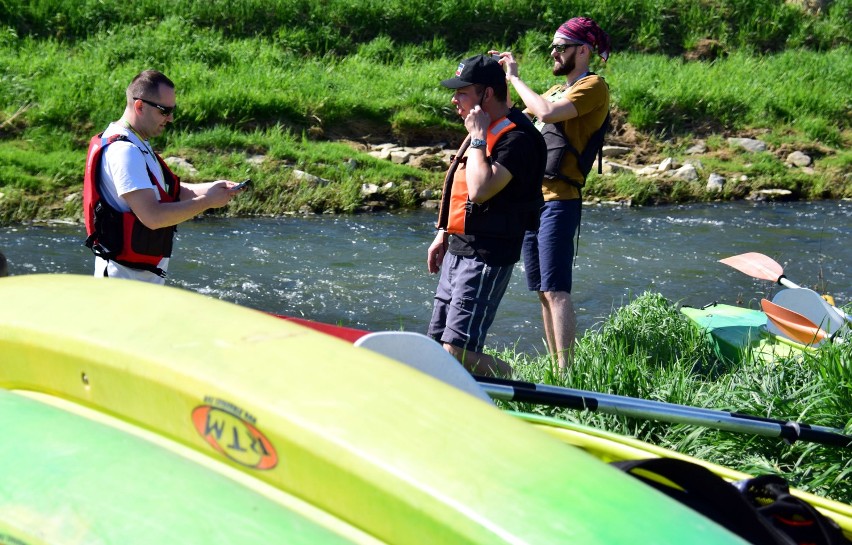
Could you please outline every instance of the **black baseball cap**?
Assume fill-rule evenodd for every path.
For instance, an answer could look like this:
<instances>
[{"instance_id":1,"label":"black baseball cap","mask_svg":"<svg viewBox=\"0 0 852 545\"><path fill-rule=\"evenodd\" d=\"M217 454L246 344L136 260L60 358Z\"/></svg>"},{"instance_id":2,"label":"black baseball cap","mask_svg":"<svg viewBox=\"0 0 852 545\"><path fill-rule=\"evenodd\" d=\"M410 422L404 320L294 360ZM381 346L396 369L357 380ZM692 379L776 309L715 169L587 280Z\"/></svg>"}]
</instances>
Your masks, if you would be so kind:
<instances>
[{"instance_id":1,"label":"black baseball cap","mask_svg":"<svg viewBox=\"0 0 852 545\"><path fill-rule=\"evenodd\" d=\"M501 65L495 60L487 55L476 55L460 62L455 73L455 77L441 81L441 85L453 89L457 89L477 84L493 87L501 84L505 85L506 75Z\"/></svg>"}]
</instances>

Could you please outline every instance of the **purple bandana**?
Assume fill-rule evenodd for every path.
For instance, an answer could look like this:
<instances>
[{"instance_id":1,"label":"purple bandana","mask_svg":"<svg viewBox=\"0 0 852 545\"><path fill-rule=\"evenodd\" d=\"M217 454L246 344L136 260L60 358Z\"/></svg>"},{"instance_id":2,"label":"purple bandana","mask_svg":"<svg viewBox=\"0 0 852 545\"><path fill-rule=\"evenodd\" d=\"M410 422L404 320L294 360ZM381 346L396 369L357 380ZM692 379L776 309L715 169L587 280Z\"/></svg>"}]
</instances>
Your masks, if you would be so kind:
<instances>
[{"instance_id":1,"label":"purple bandana","mask_svg":"<svg viewBox=\"0 0 852 545\"><path fill-rule=\"evenodd\" d=\"M602 30L593 19L582 17L577 17L569 20L561 25L555 34L555 38L561 38L584 44L596 51L605 62L610 54L610 39L607 33Z\"/></svg>"}]
</instances>

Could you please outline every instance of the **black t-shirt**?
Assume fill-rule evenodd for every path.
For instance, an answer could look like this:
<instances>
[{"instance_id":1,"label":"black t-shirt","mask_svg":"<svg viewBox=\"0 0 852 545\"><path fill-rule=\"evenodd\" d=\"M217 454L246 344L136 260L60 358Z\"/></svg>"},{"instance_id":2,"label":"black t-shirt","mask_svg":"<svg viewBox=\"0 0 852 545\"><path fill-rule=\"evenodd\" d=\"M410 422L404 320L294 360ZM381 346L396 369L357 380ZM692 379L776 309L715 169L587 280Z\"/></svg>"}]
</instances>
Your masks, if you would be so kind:
<instances>
[{"instance_id":1,"label":"black t-shirt","mask_svg":"<svg viewBox=\"0 0 852 545\"><path fill-rule=\"evenodd\" d=\"M490 161L499 163L512 174L511 180L499 193L487 201L497 207L519 207L531 202L538 202L542 200L541 190L546 158L546 146L541 134L527 117L517 109L512 108L507 116L517 126L501 137L491 151ZM523 234L515 238L494 237L479 235L450 235L449 250L454 255L468 256L477 255L490 265L508 265L516 263L520 258Z\"/></svg>"}]
</instances>

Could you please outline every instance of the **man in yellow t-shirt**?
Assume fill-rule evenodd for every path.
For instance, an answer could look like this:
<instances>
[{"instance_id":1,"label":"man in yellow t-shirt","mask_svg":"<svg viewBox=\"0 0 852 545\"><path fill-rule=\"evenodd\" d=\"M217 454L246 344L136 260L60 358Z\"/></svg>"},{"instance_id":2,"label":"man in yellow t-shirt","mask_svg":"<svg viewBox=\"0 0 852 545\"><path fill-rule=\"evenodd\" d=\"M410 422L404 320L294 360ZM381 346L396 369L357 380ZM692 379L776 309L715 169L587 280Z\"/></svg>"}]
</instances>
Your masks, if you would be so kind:
<instances>
[{"instance_id":1,"label":"man in yellow t-shirt","mask_svg":"<svg viewBox=\"0 0 852 545\"><path fill-rule=\"evenodd\" d=\"M500 53L501 63L506 69L507 77L548 142L548 166L543 183L544 204L539 230L526 232L523 253L529 290L538 292L542 308L545 334L549 351L557 358L560 369L565 369L573 359L573 348L576 336L576 315L571 298L574 239L580 225L581 193L590 164L581 165L580 157L585 149L599 137L608 115L610 99L608 87L603 78L589 71L591 59L596 52L605 62L610 52L610 38L593 20L583 17L568 19L556 32L549 50L554 62L553 75L565 77L565 83L556 85L542 95L535 92L518 77L518 63L510 52Z\"/></svg>"}]
</instances>

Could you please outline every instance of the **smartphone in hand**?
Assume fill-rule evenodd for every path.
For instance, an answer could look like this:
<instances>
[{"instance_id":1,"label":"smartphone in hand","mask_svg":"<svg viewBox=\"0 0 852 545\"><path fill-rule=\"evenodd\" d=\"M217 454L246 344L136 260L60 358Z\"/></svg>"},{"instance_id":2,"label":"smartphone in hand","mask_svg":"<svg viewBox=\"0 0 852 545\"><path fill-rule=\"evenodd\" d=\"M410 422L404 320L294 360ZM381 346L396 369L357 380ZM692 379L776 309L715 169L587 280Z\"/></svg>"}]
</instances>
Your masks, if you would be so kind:
<instances>
[{"instance_id":1,"label":"smartphone in hand","mask_svg":"<svg viewBox=\"0 0 852 545\"><path fill-rule=\"evenodd\" d=\"M252 181L251 179L247 179L242 182L231 188L232 191L235 191L243 189Z\"/></svg>"}]
</instances>

